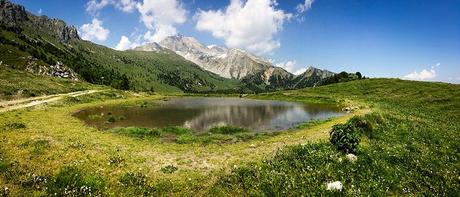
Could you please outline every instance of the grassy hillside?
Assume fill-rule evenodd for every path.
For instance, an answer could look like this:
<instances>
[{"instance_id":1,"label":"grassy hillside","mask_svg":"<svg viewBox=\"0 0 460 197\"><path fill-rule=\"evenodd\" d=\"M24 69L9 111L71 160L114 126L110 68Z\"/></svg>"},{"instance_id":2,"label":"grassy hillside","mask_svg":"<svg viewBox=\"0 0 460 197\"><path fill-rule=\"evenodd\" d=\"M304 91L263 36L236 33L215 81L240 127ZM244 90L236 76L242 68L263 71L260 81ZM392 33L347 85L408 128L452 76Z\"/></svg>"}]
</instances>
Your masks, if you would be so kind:
<instances>
[{"instance_id":1,"label":"grassy hillside","mask_svg":"<svg viewBox=\"0 0 460 197\"><path fill-rule=\"evenodd\" d=\"M262 161L234 169L230 175L224 176L216 183L212 191L218 193L232 193L248 195L291 195L295 196L304 194L325 195L334 193L326 190L326 183L340 181L343 185L343 190L335 193L350 196L363 195L429 195L456 196L460 191L459 177L460 173L460 86L441 83L418 82L389 79L373 79L337 84L315 88L262 95L258 98L302 101L307 102L316 101L320 102L339 101L357 106L370 106L373 112L362 117L363 121L371 125L370 131L360 134L360 143L356 152L357 162L351 162L327 140L319 142L287 147Z\"/></svg>"},{"instance_id":2,"label":"grassy hillside","mask_svg":"<svg viewBox=\"0 0 460 197\"><path fill-rule=\"evenodd\" d=\"M0 67L0 100L9 100L17 98L40 96L41 95L46 95L71 92L90 89L97 89L102 87L91 84L84 82L71 81L69 80L52 77L37 75L14 69L4 67Z\"/></svg>"},{"instance_id":3,"label":"grassy hillside","mask_svg":"<svg viewBox=\"0 0 460 197\"><path fill-rule=\"evenodd\" d=\"M11 68L18 69L30 69L31 65L42 69L60 63L74 70L83 79L91 83L111 86L115 88L147 91L166 92L192 92L226 90L238 89L240 82L226 79L200 68L195 64L185 59L171 51L162 53L148 52L118 51L83 40L79 38L74 27L67 26L62 20L50 19L45 16L37 16L25 11L21 5L0 7L0 12L4 17L0 24L0 56L1 66L7 65ZM8 5L9 1L1 0L1 5Z\"/></svg>"},{"instance_id":4,"label":"grassy hillside","mask_svg":"<svg viewBox=\"0 0 460 197\"><path fill-rule=\"evenodd\" d=\"M361 107L354 112L339 118L311 123L295 129L270 136L238 136L239 140L222 135L217 143L188 142L178 143L167 139L144 137L150 135L171 135L148 130L130 129L113 131L102 131L86 126L71 114L84 107L114 104L150 106L150 100L163 97L116 99L121 97L114 94L93 95L41 107L35 110L21 110L0 114L0 174L0 189L7 187L10 195L44 195L69 191L78 193L126 196L153 195L186 195L192 193L199 195L220 196L250 195L259 196L289 195L294 196L305 194L330 195L335 193L326 190L326 182L342 181L343 190L334 194L347 196L366 195L429 195L454 196L459 193L459 178L460 116L460 86L450 84L406 81L390 79L369 79L293 91L287 91L268 94L249 95L254 98L298 101L303 102L337 103L346 106ZM347 160L345 155L329 142L329 131L333 125L344 123L355 114L372 129L359 134L360 141L356 151L357 160L353 162Z\"/></svg>"}]
</instances>

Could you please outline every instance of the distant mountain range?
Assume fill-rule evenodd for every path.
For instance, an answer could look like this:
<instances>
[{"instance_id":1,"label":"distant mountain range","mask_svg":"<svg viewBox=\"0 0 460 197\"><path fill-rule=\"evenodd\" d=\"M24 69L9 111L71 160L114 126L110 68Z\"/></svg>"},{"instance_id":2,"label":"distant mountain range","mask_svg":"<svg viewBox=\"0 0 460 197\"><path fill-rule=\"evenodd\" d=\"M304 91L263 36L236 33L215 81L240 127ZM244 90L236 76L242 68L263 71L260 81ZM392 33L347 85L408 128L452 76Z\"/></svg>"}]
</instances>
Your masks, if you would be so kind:
<instances>
[{"instance_id":1,"label":"distant mountain range","mask_svg":"<svg viewBox=\"0 0 460 197\"><path fill-rule=\"evenodd\" d=\"M212 72L226 78L239 80L248 83L252 83L257 86L273 89L299 88L313 86L326 78L333 76L335 73L325 70L318 69L310 66L305 73L297 76L281 68L274 65L270 62L260 57L256 56L241 49L231 48L230 49L220 46L215 45L205 46L196 39L192 37L187 37L180 35L168 37L158 43L151 43L141 46L135 48L136 51L146 51L161 52L167 50L173 51L186 59L195 63L205 70Z\"/></svg>"},{"instance_id":2,"label":"distant mountain range","mask_svg":"<svg viewBox=\"0 0 460 197\"><path fill-rule=\"evenodd\" d=\"M77 30L74 26L68 26L64 21L57 19L50 19L45 16L36 16L26 11L23 6L12 3L7 0L0 0L0 66L5 66L34 73L76 80L83 80L96 84L108 85L116 88L149 91L220 92L258 92L309 87L317 85L326 79L335 75L328 71L310 67L302 75L295 75L261 58L240 49L229 49L218 46L205 46L192 37L178 36L170 36L158 43L151 43L126 51L118 51L83 40L79 36Z\"/></svg>"}]
</instances>

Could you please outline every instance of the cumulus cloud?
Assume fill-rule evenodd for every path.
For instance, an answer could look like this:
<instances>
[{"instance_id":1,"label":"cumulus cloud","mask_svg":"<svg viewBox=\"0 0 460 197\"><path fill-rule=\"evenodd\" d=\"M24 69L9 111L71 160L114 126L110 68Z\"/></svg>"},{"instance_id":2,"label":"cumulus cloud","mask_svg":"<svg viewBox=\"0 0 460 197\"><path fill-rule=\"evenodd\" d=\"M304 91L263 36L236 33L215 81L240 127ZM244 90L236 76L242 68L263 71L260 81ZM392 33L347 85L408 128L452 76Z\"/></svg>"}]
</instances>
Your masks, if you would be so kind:
<instances>
[{"instance_id":1,"label":"cumulus cloud","mask_svg":"<svg viewBox=\"0 0 460 197\"><path fill-rule=\"evenodd\" d=\"M178 24L183 24L186 20L186 11L183 7L178 0L143 0L143 2L136 5L137 9L141 15L141 20L149 31L143 36L147 39L145 40L151 41L158 42L164 39L165 37L177 34L177 30L175 26Z\"/></svg>"},{"instance_id":2,"label":"cumulus cloud","mask_svg":"<svg viewBox=\"0 0 460 197\"><path fill-rule=\"evenodd\" d=\"M291 61L286 61L275 64L278 67L280 67L291 73L296 74L294 75L299 75L305 72L308 69L304 68L296 69L296 61L289 60Z\"/></svg>"},{"instance_id":3,"label":"cumulus cloud","mask_svg":"<svg viewBox=\"0 0 460 197\"><path fill-rule=\"evenodd\" d=\"M306 68L303 68L299 69L294 72L293 73L293 74L298 75L300 75L307 71L307 69Z\"/></svg>"},{"instance_id":4,"label":"cumulus cloud","mask_svg":"<svg viewBox=\"0 0 460 197\"><path fill-rule=\"evenodd\" d=\"M87 2L86 7L86 11L93 14L97 14L100 10L107 6L112 5L116 7L118 9L123 11L124 12L131 12L136 8L136 4L135 0L91 0Z\"/></svg>"},{"instance_id":5,"label":"cumulus cloud","mask_svg":"<svg viewBox=\"0 0 460 197\"><path fill-rule=\"evenodd\" d=\"M294 72L294 66L296 65L296 61L286 61L278 63L275 65L278 67L280 67L291 73Z\"/></svg>"},{"instance_id":6,"label":"cumulus cloud","mask_svg":"<svg viewBox=\"0 0 460 197\"><path fill-rule=\"evenodd\" d=\"M314 1L315 0L304 0L306 1L302 4L298 4L296 8L298 13L303 13L309 10L310 8L311 10L312 5Z\"/></svg>"},{"instance_id":7,"label":"cumulus cloud","mask_svg":"<svg viewBox=\"0 0 460 197\"><path fill-rule=\"evenodd\" d=\"M104 41L107 39L110 32L107 28L106 30L102 25L103 25L103 22L95 18L92 21L92 23L85 24L81 26L80 31L80 32L82 39L87 40L89 40L94 41L92 40Z\"/></svg>"},{"instance_id":8,"label":"cumulus cloud","mask_svg":"<svg viewBox=\"0 0 460 197\"><path fill-rule=\"evenodd\" d=\"M138 46L139 46L139 44L134 42L131 42L128 37L123 35L120 39L119 43L116 45L115 49L121 51L134 48Z\"/></svg>"},{"instance_id":9,"label":"cumulus cloud","mask_svg":"<svg viewBox=\"0 0 460 197\"><path fill-rule=\"evenodd\" d=\"M230 5L224 10L210 10L206 11L200 10L195 16L197 20L196 29L200 31L210 31L214 37L225 40L226 46L234 48L242 48L260 55L268 53L279 47L280 47L280 42L273 37L283 28L283 23L291 18L292 14L284 12L283 10L276 9L277 4L275 0L248 0L243 2L242 0L231 0Z\"/></svg>"},{"instance_id":10,"label":"cumulus cloud","mask_svg":"<svg viewBox=\"0 0 460 197\"><path fill-rule=\"evenodd\" d=\"M417 80L421 81L430 80L434 79L436 76L436 71L435 69L440 66L440 63L438 63L434 66L432 66L430 70L423 69L423 70L419 72L415 71L414 72L407 75L403 77L404 79L413 80Z\"/></svg>"}]
</instances>

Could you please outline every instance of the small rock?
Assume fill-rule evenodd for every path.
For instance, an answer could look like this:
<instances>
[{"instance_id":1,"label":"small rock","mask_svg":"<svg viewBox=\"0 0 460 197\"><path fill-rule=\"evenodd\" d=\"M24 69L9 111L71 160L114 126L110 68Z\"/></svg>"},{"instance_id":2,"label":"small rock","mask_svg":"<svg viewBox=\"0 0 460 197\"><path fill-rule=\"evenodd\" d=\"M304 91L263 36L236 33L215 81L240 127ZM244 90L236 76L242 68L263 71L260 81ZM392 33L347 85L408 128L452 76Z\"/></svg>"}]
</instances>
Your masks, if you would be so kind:
<instances>
[{"instance_id":1,"label":"small rock","mask_svg":"<svg viewBox=\"0 0 460 197\"><path fill-rule=\"evenodd\" d=\"M327 183L327 190L334 191L341 191L342 189L342 183L339 181L334 181L336 182L331 182Z\"/></svg>"},{"instance_id":2,"label":"small rock","mask_svg":"<svg viewBox=\"0 0 460 197\"><path fill-rule=\"evenodd\" d=\"M347 154L346 157L349 161L354 162L357 160L357 156L353 154Z\"/></svg>"},{"instance_id":3,"label":"small rock","mask_svg":"<svg viewBox=\"0 0 460 197\"><path fill-rule=\"evenodd\" d=\"M250 147L252 148L256 148L256 145L255 144L251 144Z\"/></svg>"}]
</instances>

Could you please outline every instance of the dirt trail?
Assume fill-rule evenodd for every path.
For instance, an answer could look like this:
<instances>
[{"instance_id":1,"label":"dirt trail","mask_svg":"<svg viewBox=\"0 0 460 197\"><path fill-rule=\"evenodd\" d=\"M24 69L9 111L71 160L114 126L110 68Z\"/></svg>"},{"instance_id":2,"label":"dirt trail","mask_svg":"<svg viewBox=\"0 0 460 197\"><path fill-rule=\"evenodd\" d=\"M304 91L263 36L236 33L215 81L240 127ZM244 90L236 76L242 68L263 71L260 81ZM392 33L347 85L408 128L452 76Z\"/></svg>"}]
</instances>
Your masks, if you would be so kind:
<instances>
[{"instance_id":1,"label":"dirt trail","mask_svg":"<svg viewBox=\"0 0 460 197\"><path fill-rule=\"evenodd\" d=\"M100 90L87 90L83 91L80 91L63 94L59 94L43 96L17 100L7 101L0 102L0 112L4 112L19 109L38 105L46 103L58 101L66 96L74 97L78 97L78 96L100 92Z\"/></svg>"}]
</instances>

